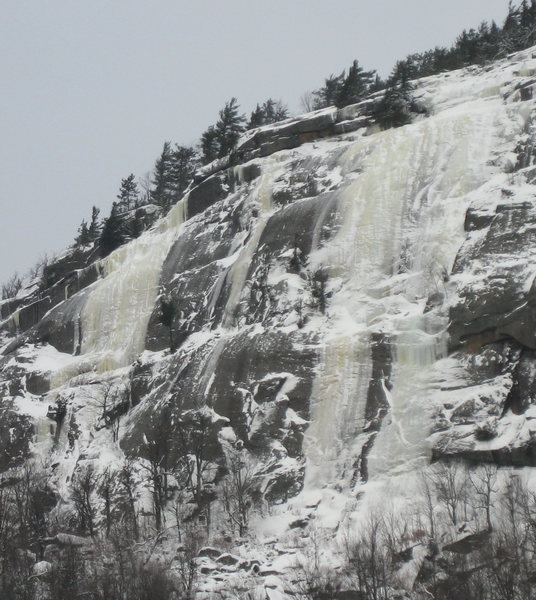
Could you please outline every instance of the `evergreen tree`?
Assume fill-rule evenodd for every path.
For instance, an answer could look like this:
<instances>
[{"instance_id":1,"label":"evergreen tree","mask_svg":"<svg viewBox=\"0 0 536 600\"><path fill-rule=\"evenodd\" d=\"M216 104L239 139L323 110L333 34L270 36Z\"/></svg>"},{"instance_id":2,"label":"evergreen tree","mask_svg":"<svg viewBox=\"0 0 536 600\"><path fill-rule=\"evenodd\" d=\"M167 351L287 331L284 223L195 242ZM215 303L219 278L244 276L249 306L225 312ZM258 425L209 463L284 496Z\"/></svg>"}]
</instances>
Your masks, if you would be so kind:
<instances>
[{"instance_id":1,"label":"evergreen tree","mask_svg":"<svg viewBox=\"0 0 536 600\"><path fill-rule=\"evenodd\" d=\"M275 123L288 118L288 111L281 101L275 101L270 98L260 106L258 103L255 109L251 114L247 127L249 129L269 124Z\"/></svg>"},{"instance_id":2,"label":"evergreen tree","mask_svg":"<svg viewBox=\"0 0 536 600\"><path fill-rule=\"evenodd\" d=\"M385 81L377 74L376 74L373 81L371 83L368 90L369 94L371 94L382 90L385 89L386 85Z\"/></svg>"},{"instance_id":3,"label":"evergreen tree","mask_svg":"<svg viewBox=\"0 0 536 600\"><path fill-rule=\"evenodd\" d=\"M275 101L270 98L264 103L262 108L264 113L264 124L270 124L275 123L288 118L288 111L281 101Z\"/></svg>"},{"instance_id":4,"label":"evergreen tree","mask_svg":"<svg viewBox=\"0 0 536 600\"><path fill-rule=\"evenodd\" d=\"M314 110L320 109L335 105L340 94L345 78L345 70L340 75L336 76L332 75L326 79L323 87L313 92L313 106Z\"/></svg>"},{"instance_id":5,"label":"evergreen tree","mask_svg":"<svg viewBox=\"0 0 536 600\"><path fill-rule=\"evenodd\" d=\"M78 229L78 234L75 239L75 244L78 246L85 246L91 242L88 226L86 220L84 219Z\"/></svg>"},{"instance_id":6,"label":"evergreen tree","mask_svg":"<svg viewBox=\"0 0 536 600\"><path fill-rule=\"evenodd\" d=\"M99 219L100 210L96 206L92 206L92 212L91 221L88 229L88 233L91 241L95 241L99 237L100 233L100 227L101 227Z\"/></svg>"},{"instance_id":7,"label":"evergreen tree","mask_svg":"<svg viewBox=\"0 0 536 600\"><path fill-rule=\"evenodd\" d=\"M410 80L410 75L414 70L414 66L412 62L408 61L399 61L396 65L391 76L388 81L386 90L382 99L378 105L373 109L372 115L380 126L384 129L402 126L411 122L411 113L414 102L412 94L413 86Z\"/></svg>"},{"instance_id":8,"label":"evergreen tree","mask_svg":"<svg viewBox=\"0 0 536 600\"><path fill-rule=\"evenodd\" d=\"M134 174L130 174L126 179L122 179L120 189L117 197L119 201L118 205L121 210L128 211L136 207L138 201L139 193Z\"/></svg>"},{"instance_id":9,"label":"evergreen tree","mask_svg":"<svg viewBox=\"0 0 536 600\"><path fill-rule=\"evenodd\" d=\"M191 182L195 171L196 163L196 155L195 150L191 147L176 145L171 157L171 185L173 196L175 202L179 200Z\"/></svg>"},{"instance_id":10,"label":"evergreen tree","mask_svg":"<svg viewBox=\"0 0 536 600\"><path fill-rule=\"evenodd\" d=\"M173 185L172 164L173 162L171 146L170 142L166 141L163 146L161 153L155 164L153 174L151 194L151 201L166 210L171 206L173 199Z\"/></svg>"},{"instance_id":11,"label":"evergreen tree","mask_svg":"<svg viewBox=\"0 0 536 600\"><path fill-rule=\"evenodd\" d=\"M358 61L354 60L341 86L336 99L336 107L342 107L360 102L369 92L376 71L364 71L359 65Z\"/></svg>"},{"instance_id":12,"label":"evergreen tree","mask_svg":"<svg viewBox=\"0 0 536 600\"><path fill-rule=\"evenodd\" d=\"M114 201L109 217L105 220L99 240L99 248L101 257L105 257L126 242L129 237L127 232L126 232L124 223L119 213L118 205Z\"/></svg>"},{"instance_id":13,"label":"evergreen tree","mask_svg":"<svg viewBox=\"0 0 536 600\"><path fill-rule=\"evenodd\" d=\"M258 103L255 109L251 113L246 129L251 129L259 127L265 124L264 120L265 116L263 109Z\"/></svg>"},{"instance_id":14,"label":"evergreen tree","mask_svg":"<svg viewBox=\"0 0 536 600\"><path fill-rule=\"evenodd\" d=\"M219 113L219 119L215 126L216 134L216 139L218 146L218 158L223 157L230 153L235 147L241 134L244 130L244 125L245 117L239 113L239 106L236 98L233 97L230 101L226 103L224 107Z\"/></svg>"},{"instance_id":15,"label":"evergreen tree","mask_svg":"<svg viewBox=\"0 0 536 600\"><path fill-rule=\"evenodd\" d=\"M288 118L288 111L281 101L275 101L270 98L261 105L257 104L255 109L251 114L246 129L250 129L269 124L275 123Z\"/></svg>"},{"instance_id":16,"label":"evergreen tree","mask_svg":"<svg viewBox=\"0 0 536 600\"><path fill-rule=\"evenodd\" d=\"M215 127L211 125L202 135L200 145L201 146L202 160L203 164L207 164L213 161L218 157L218 153L219 149L217 138L217 133Z\"/></svg>"},{"instance_id":17,"label":"evergreen tree","mask_svg":"<svg viewBox=\"0 0 536 600\"><path fill-rule=\"evenodd\" d=\"M130 236L134 239L140 236L143 232L145 228L142 216L138 209L135 214L129 228L130 232Z\"/></svg>"}]
</instances>

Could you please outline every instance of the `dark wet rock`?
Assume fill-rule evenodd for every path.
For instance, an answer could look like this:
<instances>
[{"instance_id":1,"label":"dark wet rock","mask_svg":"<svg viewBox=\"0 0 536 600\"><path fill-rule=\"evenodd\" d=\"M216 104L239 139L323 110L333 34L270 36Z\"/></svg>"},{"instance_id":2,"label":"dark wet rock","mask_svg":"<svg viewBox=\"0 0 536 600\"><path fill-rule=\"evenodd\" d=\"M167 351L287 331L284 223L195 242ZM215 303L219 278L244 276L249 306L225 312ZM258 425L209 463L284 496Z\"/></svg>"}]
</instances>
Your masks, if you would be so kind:
<instances>
[{"instance_id":1,"label":"dark wet rock","mask_svg":"<svg viewBox=\"0 0 536 600\"><path fill-rule=\"evenodd\" d=\"M536 348L536 293L533 271L530 267L530 257L536 253L536 212L531 203L523 203L499 205L497 212L483 239L469 238L460 251L453 269L454 274L463 272L467 275L475 269L473 280L463 285L459 291L459 301L451 310L451 345L455 346L470 336L486 333L491 341L511 337L529 348Z\"/></svg>"},{"instance_id":2,"label":"dark wet rock","mask_svg":"<svg viewBox=\"0 0 536 600\"><path fill-rule=\"evenodd\" d=\"M303 469L293 471L287 471L276 473L272 479L269 482L264 492L264 496L267 501L274 504L281 504L285 502L290 498L298 494L301 490L303 486Z\"/></svg>"},{"instance_id":3,"label":"dark wet rock","mask_svg":"<svg viewBox=\"0 0 536 600\"><path fill-rule=\"evenodd\" d=\"M365 412L365 417L369 425L369 430L378 431L389 406L386 396L385 390L389 388L393 362L391 342L389 338L383 334L379 333L375 333L371 335L372 369L372 373L367 394L367 400Z\"/></svg>"},{"instance_id":4,"label":"dark wet rock","mask_svg":"<svg viewBox=\"0 0 536 600\"><path fill-rule=\"evenodd\" d=\"M232 555L228 553L225 553L218 557L216 560L217 563L222 564L226 566L236 566L240 563L242 559L239 557Z\"/></svg>"},{"instance_id":5,"label":"dark wet rock","mask_svg":"<svg viewBox=\"0 0 536 600\"><path fill-rule=\"evenodd\" d=\"M81 351L79 345L75 345L76 340L79 344L82 339L83 333L80 320L80 313L90 292L91 288L85 288L77 294L63 302L50 311L29 333L30 338L35 342L42 342L49 343L61 352L72 354L77 354Z\"/></svg>"},{"instance_id":6,"label":"dark wet rock","mask_svg":"<svg viewBox=\"0 0 536 600\"><path fill-rule=\"evenodd\" d=\"M480 549L486 545L490 538L490 533L487 531L480 532L467 535L453 542L443 546L443 551L465 555Z\"/></svg>"},{"instance_id":7,"label":"dark wet rock","mask_svg":"<svg viewBox=\"0 0 536 600\"><path fill-rule=\"evenodd\" d=\"M290 149L322 137L326 137L333 134L333 128L336 118L336 109L331 109L308 114L298 119L284 122L275 126L257 129L255 133L244 142L238 146L232 158L233 162L249 160L255 157L265 156L281 150Z\"/></svg>"},{"instance_id":8,"label":"dark wet rock","mask_svg":"<svg viewBox=\"0 0 536 600\"><path fill-rule=\"evenodd\" d=\"M292 529L305 529L309 524L309 519L298 519L294 521L293 521L289 524L289 528Z\"/></svg>"},{"instance_id":9,"label":"dark wet rock","mask_svg":"<svg viewBox=\"0 0 536 600\"><path fill-rule=\"evenodd\" d=\"M4 472L8 469L20 464L29 456L30 448L30 443L33 437L34 433L32 424L29 418L18 413L16 408L13 404L2 399L0 394L0 472Z\"/></svg>"},{"instance_id":10,"label":"dark wet rock","mask_svg":"<svg viewBox=\"0 0 536 600\"><path fill-rule=\"evenodd\" d=\"M488 227L491 223L494 217L494 215L488 212L480 211L476 209L470 208L466 211L466 216L464 226L465 231L469 232L481 229Z\"/></svg>"},{"instance_id":11,"label":"dark wet rock","mask_svg":"<svg viewBox=\"0 0 536 600\"><path fill-rule=\"evenodd\" d=\"M96 259L97 255L96 250L91 246L87 247L75 249L48 265L44 268L43 283L43 288L50 288L70 275L75 271L85 268L91 262Z\"/></svg>"},{"instance_id":12,"label":"dark wet rock","mask_svg":"<svg viewBox=\"0 0 536 600\"><path fill-rule=\"evenodd\" d=\"M26 388L29 393L36 395L44 395L49 391L50 387L50 383L49 376L45 373L35 371L29 372L26 376Z\"/></svg>"},{"instance_id":13,"label":"dark wet rock","mask_svg":"<svg viewBox=\"0 0 536 600\"><path fill-rule=\"evenodd\" d=\"M25 301L23 298L12 298L0 303L0 320L6 319L16 311Z\"/></svg>"},{"instance_id":14,"label":"dark wet rock","mask_svg":"<svg viewBox=\"0 0 536 600\"><path fill-rule=\"evenodd\" d=\"M452 448L437 446L433 448L432 455L432 461L446 459L457 458L471 464L481 464L485 463L508 467L532 467L536 466L536 440L530 440L525 442L519 441L516 446L512 447L506 446L493 449L485 449L475 448L474 443L465 448L463 446L452 444Z\"/></svg>"},{"instance_id":15,"label":"dark wet rock","mask_svg":"<svg viewBox=\"0 0 536 600\"><path fill-rule=\"evenodd\" d=\"M255 401L260 404L275 401L278 395L288 378L287 376L273 375L275 376L270 376L266 379L254 384L254 390L253 397Z\"/></svg>"},{"instance_id":16,"label":"dark wet rock","mask_svg":"<svg viewBox=\"0 0 536 600\"><path fill-rule=\"evenodd\" d=\"M208 547L204 547L199 550L198 555L200 557L217 558L221 556L222 552L214 547L210 547L206 546Z\"/></svg>"},{"instance_id":17,"label":"dark wet rock","mask_svg":"<svg viewBox=\"0 0 536 600\"><path fill-rule=\"evenodd\" d=\"M133 403L138 404L136 418L132 425L132 432L124 442L126 448L136 447L144 432L151 429L156 418L155 408L169 399L172 412L177 415L207 403L221 418L226 419L236 434L251 451L264 454L273 442L279 441L292 457L300 453L304 424L289 417L289 410L304 420L308 419L309 401L317 356L316 346L313 338L297 330L292 334L275 331L257 334L246 332L211 340L205 345L188 351L187 344L174 354L168 354L164 362L160 363L158 371L153 375L150 364L136 365L132 375L132 391ZM277 384L289 388L278 398ZM264 403L255 402L254 393L264 395Z\"/></svg>"},{"instance_id":18,"label":"dark wet rock","mask_svg":"<svg viewBox=\"0 0 536 600\"><path fill-rule=\"evenodd\" d=\"M189 192L187 213L189 218L199 214L226 196L229 188L225 175L220 174L216 174L201 182Z\"/></svg>"},{"instance_id":19,"label":"dark wet rock","mask_svg":"<svg viewBox=\"0 0 536 600\"><path fill-rule=\"evenodd\" d=\"M523 349L513 372L513 384L505 406L505 411L510 410L515 414L522 414L532 405L536 402L536 351L528 349Z\"/></svg>"}]
</instances>

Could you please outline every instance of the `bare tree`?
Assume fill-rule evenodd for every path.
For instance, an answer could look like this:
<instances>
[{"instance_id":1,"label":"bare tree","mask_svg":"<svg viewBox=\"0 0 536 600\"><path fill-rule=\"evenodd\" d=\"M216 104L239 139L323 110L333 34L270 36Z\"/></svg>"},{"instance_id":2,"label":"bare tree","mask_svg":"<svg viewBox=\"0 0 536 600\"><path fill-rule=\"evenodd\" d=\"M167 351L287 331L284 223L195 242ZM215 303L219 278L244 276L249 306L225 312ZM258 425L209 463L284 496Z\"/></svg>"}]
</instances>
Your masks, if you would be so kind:
<instances>
[{"instance_id":1,"label":"bare tree","mask_svg":"<svg viewBox=\"0 0 536 600\"><path fill-rule=\"evenodd\" d=\"M383 538L383 520L375 515L370 515L363 529L354 546L349 558L350 570L357 590L366 598L372 600L383 600L387 599L391 562L387 554L387 547Z\"/></svg>"},{"instance_id":2,"label":"bare tree","mask_svg":"<svg viewBox=\"0 0 536 600\"><path fill-rule=\"evenodd\" d=\"M496 482L497 484L497 467L492 464L484 464L468 474L474 492L478 499L477 508L482 508L485 512L488 531L492 532L492 524L491 513L493 496L497 493Z\"/></svg>"},{"instance_id":3,"label":"bare tree","mask_svg":"<svg viewBox=\"0 0 536 600\"><path fill-rule=\"evenodd\" d=\"M441 463L437 465L431 477L436 491L437 498L445 507L448 515L453 524L457 526L461 508L466 506L468 487L467 473L465 469L461 464L452 461L445 463Z\"/></svg>"},{"instance_id":4,"label":"bare tree","mask_svg":"<svg viewBox=\"0 0 536 600\"><path fill-rule=\"evenodd\" d=\"M181 418L176 424L178 458L176 470L179 476L185 483L187 488L191 493L195 501L199 507L203 504L206 475L212 465L208 455L208 448L213 421L210 415L203 411L190 411L183 414Z\"/></svg>"},{"instance_id":5,"label":"bare tree","mask_svg":"<svg viewBox=\"0 0 536 600\"><path fill-rule=\"evenodd\" d=\"M113 497L114 493L113 486L114 478L108 467L101 477L98 491L104 503L104 512L106 533L106 537L109 537L111 532L112 524Z\"/></svg>"},{"instance_id":6,"label":"bare tree","mask_svg":"<svg viewBox=\"0 0 536 600\"><path fill-rule=\"evenodd\" d=\"M321 557L321 547L324 541L322 535L317 529L311 528L309 532L309 538L308 551L306 556L299 560L296 566L297 572L297 582L294 589L290 592L292 597L304 600L327 600L336 597L341 588L342 582L340 574L334 572L332 568L324 564Z\"/></svg>"},{"instance_id":7,"label":"bare tree","mask_svg":"<svg viewBox=\"0 0 536 600\"><path fill-rule=\"evenodd\" d=\"M171 441L174 426L169 405L165 405L160 411L158 425L153 428L153 432L145 435L145 442L143 452L148 464L140 464L146 472L151 488L156 529L160 532L165 516L164 509L168 493L168 478L170 473L171 457Z\"/></svg>"},{"instance_id":8,"label":"bare tree","mask_svg":"<svg viewBox=\"0 0 536 600\"><path fill-rule=\"evenodd\" d=\"M435 503L433 483L429 475L425 472L420 472L420 488L424 499L425 509L428 521L429 529L431 538L434 539L436 535L436 528L434 507Z\"/></svg>"},{"instance_id":9,"label":"bare tree","mask_svg":"<svg viewBox=\"0 0 536 600\"><path fill-rule=\"evenodd\" d=\"M300 98L300 106L304 112L310 112L314 110L314 96L312 91L305 91Z\"/></svg>"},{"instance_id":10,"label":"bare tree","mask_svg":"<svg viewBox=\"0 0 536 600\"><path fill-rule=\"evenodd\" d=\"M135 541L139 540L139 527L136 507L137 485L134 476L134 467L132 461L126 461L121 470L119 476L120 489L124 495L126 508L125 512L127 521L130 525Z\"/></svg>"},{"instance_id":11,"label":"bare tree","mask_svg":"<svg viewBox=\"0 0 536 600\"><path fill-rule=\"evenodd\" d=\"M182 542L177 554L178 572L182 597L185 600L192 600L195 595L195 588L198 575L197 559L200 543L200 538L197 531L192 527L185 529Z\"/></svg>"},{"instance_id":12,"label":"bare tree","mask_svg":"<svg viewBox=\"0 0 536 600\"><path fill-rule=\"evenodd\" d=\"M226 463L228 475L222 486L224 509L228 516L233 526L237 526L239 536L244 536L248 528L249 513L252 505L252 496L254 480L253 470L246 456L244 451L232 450L227 452L226 459Z\"/></svg>"},{"instance_id":13,"label":"bare tree","mask_svg":"<svg viewBox=\"0 0 536 600\"><path fill-rule=\"evenodd\" d=\"M16 296L22 287L23 281L16 272L12 277L2 284L1 289L2 296L2 300L12 299Z\"/></svg>"},{"instance_id":14,"label":"bare tree","mask_svg":"<svg viewBox=\"0 0 536 600\"><path fill-rule=\"evenodd\" d=\"M43 254L29 270L28 274L31 279L35 279L39 277L40 278L44 276L44 272L46 268L51 261L51 259L47 253Z\"/></svg>"},{"instance_id":15,"label":"bare tree","mask_svg":"<svg viewBox=\"0 0 536 600\"><path fill-rule=\"evenodd\" d=\"M71 488L71 493L79 526L82 532L87 532L93 538L96 532L96 507L93 495L97 486L97 481L93 467L89 465L73 478Z\"/></svg>"}]
</instances>

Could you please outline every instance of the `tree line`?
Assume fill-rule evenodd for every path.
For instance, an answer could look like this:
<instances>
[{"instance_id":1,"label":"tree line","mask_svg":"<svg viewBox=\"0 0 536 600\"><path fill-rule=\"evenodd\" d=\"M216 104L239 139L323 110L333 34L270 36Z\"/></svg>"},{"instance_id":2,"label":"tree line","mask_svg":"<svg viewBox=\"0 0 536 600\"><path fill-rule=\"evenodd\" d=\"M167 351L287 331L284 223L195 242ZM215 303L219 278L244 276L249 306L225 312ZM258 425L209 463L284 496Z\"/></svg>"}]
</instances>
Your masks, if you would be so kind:
<instances>
[{"instance_id":1,"label":"tree line","mask_svg":"<svg viewBox=\"0 0 536 600\"><path fill-rule=\"evenodd\" d=\"M454 461L438 463L421 474L417 501L403 514L388 510L373 512L363 516L358 534L348 528L339 537L337 561L323 552L325 541L334 539L332 533L312 528L309 543L296 563L296 583L290 595L298 600L325 600L339 598L356 598L370 600L533 600L536 593L536 495L521 471L501 471L493 464L473 466Z\"/></svg>"},{"instance_id":2,"label":"tree line","mask_svg":"<svg viewBox=\"0 0 536 600\"><path fill-rule=\"evenodd\" d=\"M216 464L209 458L210 430L215 423L208 413L197 412L183 415L171 449L169 436L148 436L140 458L97 473L91 465L80 465L72 480L69 501L60 503L49 474L27 464L0 479L0 595L7 600L65 600L80 597L102 600L125 598L132 600L192 600L199 580L198 559L200 548L213 541L214 529L210 519L211 507L219 505L218 517L227 519L230 534L241 537L247 533L251 512L258 507L258 483L242 449L227 449L221 464L225 470L216 478ZM336 543L331 529L325 532L311 519L301 534L294 565L286 573L289 597L302 600L330 600L347 597L368 600L533 600L536 589L534 566L536 558L536 496L521 471L498 469L494 464L468 465L454 460L436 464L421 473L415 499L404 512L378 511L361 515L359 528L340 526ZM228 588L226 598L238 597L254 600L256 596ZM152 500L151 510L143 499L148 491ZM165 550L170 547L178 549L168 556Z\"/></svg>"},{"instance_id":3,"label":"tree line","mask_svg":"<svg viewBox=\"0 0 536 600\"><path fill-rule=\"evenodd\" d=\"M189 410L176 417L164 406L153 429L146 431L136 453L105 469L96 469L93 463L81 460L69 482L69 490L60 497L52 468L29 462L0 477L0 597L4 600L70 600L81 597L97 600L193 600L198 577L198 556L200 548L208 543L214 530L220 529L241 537L248 531L250 515L258 501L255 492L259 486L246 451L230 444L214 453L215 435L224 422L209 409ZM106 428L117 442L114 430L121 416L114 413L116 389L105 387L97 428ZM215 510L218 516L218 527L213 526L211 516ZM166 554L171 546L174 553Z\"/></svg>"}]
</instances>

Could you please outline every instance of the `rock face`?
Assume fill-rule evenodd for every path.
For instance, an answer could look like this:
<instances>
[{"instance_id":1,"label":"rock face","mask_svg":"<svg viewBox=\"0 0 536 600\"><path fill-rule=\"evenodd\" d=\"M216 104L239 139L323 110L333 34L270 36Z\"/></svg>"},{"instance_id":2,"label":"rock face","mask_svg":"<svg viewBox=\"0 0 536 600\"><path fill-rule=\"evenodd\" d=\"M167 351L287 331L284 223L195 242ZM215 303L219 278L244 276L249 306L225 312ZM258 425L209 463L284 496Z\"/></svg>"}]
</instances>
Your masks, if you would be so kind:
<instances>
[{"instance_id":1,"label":"rock face","mask_svg":"<svg viewBox=\"0 0 536 600\"><path fill-rule=\"evenodd\" d=\"M527 51L488 68L454 72L417 81L416 97L428 111L403 128L381 132L362 115L364 105L322 111L247 133L232 155L202 169L184 198L138 238L98 261L92 248L70 253L46 270L45 283L1 305L4 345L0 362L0 469L7 469L33 451L60 465L55 474L66 483L79 462L93 461L98 469L107 468L111 456L146 457L150 444L167 433L169 456L180 454L184 424L203 414L214 471L207 494L225 475L221 459L231 447L247 454L256 472L256 494L294 521L306 523L314 512L331 524L329 515L360 511L357 499L388 480L410 476L432 459L457 458L516 466L536 466L536 270L535 105L532 96L536 62ZM64 424L51 426L47 405L66 404ZM175 306L171 328L161 322L161 298Z\"/></svg>"}]
</instances>

